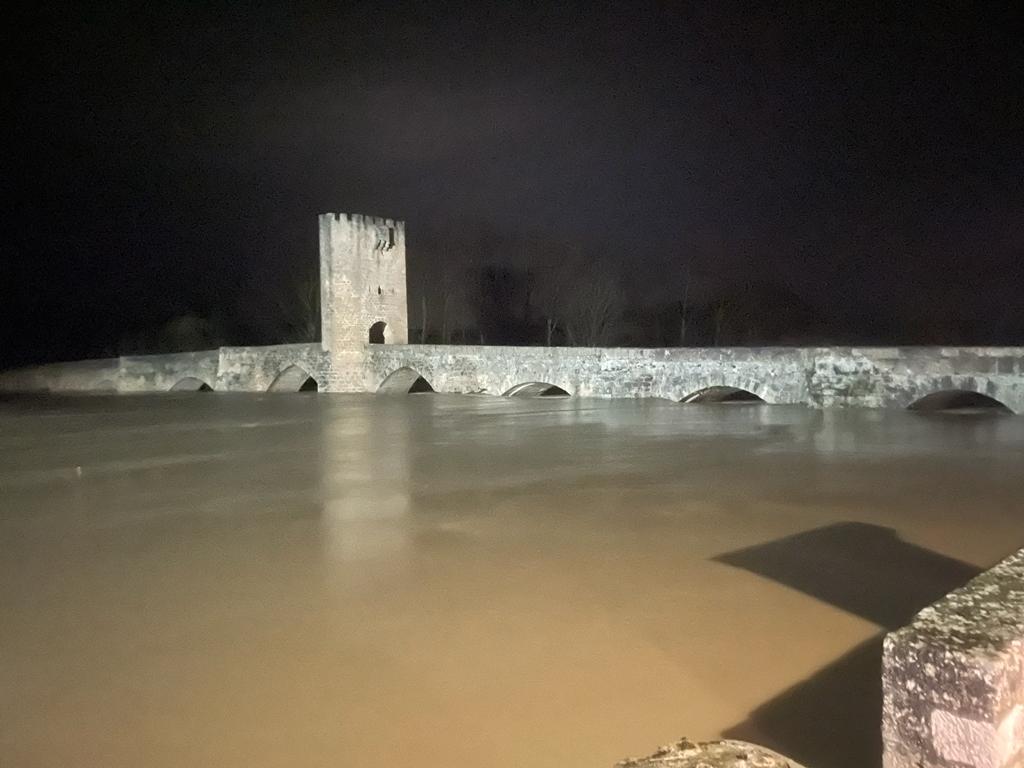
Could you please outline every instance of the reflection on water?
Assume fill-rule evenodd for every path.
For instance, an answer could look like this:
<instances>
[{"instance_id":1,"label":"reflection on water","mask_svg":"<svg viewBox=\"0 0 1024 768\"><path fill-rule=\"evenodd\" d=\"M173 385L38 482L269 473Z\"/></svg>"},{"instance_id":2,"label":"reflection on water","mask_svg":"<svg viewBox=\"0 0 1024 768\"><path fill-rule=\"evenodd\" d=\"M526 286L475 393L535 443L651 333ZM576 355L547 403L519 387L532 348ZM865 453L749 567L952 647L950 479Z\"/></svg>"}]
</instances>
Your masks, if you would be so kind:
<instances>
[{"instance_id":1,"label":"reflection on water","mask_svg":"<svg viewBox=\"0 0 1024 768\"><path fill-rule=\"evenodd\" d=\"M802 755L827 755L829 739L874 756L877 634L931 593L932 580L953 583L1024 543L1019 500L1024 489L1024 418L631 401L457 396L240 396L177 394L168 396L4 401L0 408L0 752L11 765L179 766L186 765L601 766L680 736L753 735ZM828 727L804 727L814 711L828 711Z\"/></svg>"}]
</instances>

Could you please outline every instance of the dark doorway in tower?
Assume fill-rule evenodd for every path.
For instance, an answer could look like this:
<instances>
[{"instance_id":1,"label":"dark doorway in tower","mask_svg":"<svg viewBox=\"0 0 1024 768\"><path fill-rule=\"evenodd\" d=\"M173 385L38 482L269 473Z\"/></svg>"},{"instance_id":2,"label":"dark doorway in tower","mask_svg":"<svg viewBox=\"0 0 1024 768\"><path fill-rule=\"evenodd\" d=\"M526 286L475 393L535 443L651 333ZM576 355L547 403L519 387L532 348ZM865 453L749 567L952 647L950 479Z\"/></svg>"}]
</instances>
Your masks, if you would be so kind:
<instances>
[{"instance_id":1,"label":"dark doorway in tower","mask_svg":"<svg viewBox=\"0 0 1024 768\"><path fill-rule=\"evenodd\" d=\"M385 333L386 323L382 321L379 321L370 326L369 333L369 343L374 344L385 344Z\"/></svg>"}]
</instances>

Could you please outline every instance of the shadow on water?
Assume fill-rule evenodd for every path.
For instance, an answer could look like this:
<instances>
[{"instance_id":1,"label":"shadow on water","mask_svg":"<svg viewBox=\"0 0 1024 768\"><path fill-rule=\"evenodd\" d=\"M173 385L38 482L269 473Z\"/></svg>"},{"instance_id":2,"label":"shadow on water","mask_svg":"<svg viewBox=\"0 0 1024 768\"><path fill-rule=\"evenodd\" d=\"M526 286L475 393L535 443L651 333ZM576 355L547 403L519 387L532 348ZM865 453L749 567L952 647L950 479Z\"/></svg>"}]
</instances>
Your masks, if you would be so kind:
<instances>
[{"instance_id":1,"label":"shadow on water","mask_svg":"<svg viewBox=\"0 0 1024 768\"><path fill-rule=\"evenodd\" d=\"M719 555L713 559L772 580L871 621L889 630L905 625L916 612L978 575L979 568L901 540L892 529L863 523L847 522L803 532L764 544ZM884 633L878 634L811 676L755 709L746 719L723 732L726 737L760 742L814 768L864 768L881 765L881 656Z\"/></svg>"}]
</instances>

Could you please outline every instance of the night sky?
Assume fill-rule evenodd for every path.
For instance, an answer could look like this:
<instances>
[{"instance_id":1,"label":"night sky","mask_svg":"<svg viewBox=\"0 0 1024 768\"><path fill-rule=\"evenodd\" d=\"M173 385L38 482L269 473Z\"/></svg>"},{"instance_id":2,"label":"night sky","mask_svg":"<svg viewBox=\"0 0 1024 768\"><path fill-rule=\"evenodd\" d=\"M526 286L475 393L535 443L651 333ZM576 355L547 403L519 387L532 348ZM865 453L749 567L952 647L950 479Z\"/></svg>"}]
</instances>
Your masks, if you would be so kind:
<instances>
[{"instance_id":1,"label":"night sky","mask_svg":"<svg viewBox=\"0 0 1024 768\"><path fill-rule=\"evenodd\" d=\"M409 230L410 296L455 250L515 266L522 249L500 247L521 237L565 246L614 263L633 307L676 300L686 274L702 296L746 279L780 285L827 317L837 339L891 343L933 341L1024 344L1024 30L1021 4L786 4L756 11L751 3L590 4L552 9L535 4L313 5L169 3L41 7L7 14L4 48L5 93L0 364L109 354L124 334L188 313L220 319L235 343L251 341L238 318L259 315L263 293L316 262L316 213L341 210L404 218Z\"/></svg>"}]
</instances>

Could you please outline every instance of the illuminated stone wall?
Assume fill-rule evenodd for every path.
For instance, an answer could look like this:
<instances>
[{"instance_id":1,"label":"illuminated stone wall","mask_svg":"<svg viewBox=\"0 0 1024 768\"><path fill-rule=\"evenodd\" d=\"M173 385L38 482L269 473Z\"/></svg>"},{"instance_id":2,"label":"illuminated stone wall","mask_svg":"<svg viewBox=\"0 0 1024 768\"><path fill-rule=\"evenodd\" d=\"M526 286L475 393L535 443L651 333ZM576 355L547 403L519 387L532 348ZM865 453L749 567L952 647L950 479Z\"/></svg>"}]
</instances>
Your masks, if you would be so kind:
<instances>
[{"instance_id":1,"label":"illuminated stone wall","mask_svg":"<svg viewBox=\"0 0 1024 768\"><path fill-rule=\"evenodd\" d=\"M1024 549L921 612L908 626L886 636L883 663L883 735L885 768L1015 768L1024 764Z\"/></svg>"},{"instance_id":2,"label":"illuminated stone wall","mask_svg":"<svg viewBox=\"0 0 1024 768\"><path fill-rule=\"evenodd\" d=\"M370 329L375 323L384 322L383 342L404 345L408 337L405 242L405 225L403 221L355 214L327 213L319 216L322 348L331 352L360 351L370 338Z\"/></svg>"},{"instance_id":3,"label":"illuminated stone wall","mask_svg":"<svg viewBox=\"0 0 1024 768\"><path fill-rule=\"evenodd\" d=\"M681 400L704 388L720 386L746 390L773 404L804 404L815 407L905 408L926 395L949 390L962 390L992 397L1017 413L1024 412L1024 348L791 348L671 348L667 349L504 347L410 345L397 347L375 347L367 349L364 377L357 391L375 391L388 375L404 366L415 368L438 391L502 394L522 383L547 382L576 395L616 398L653 397Z\"/></svg>"},{"instance_id":4,"label":"illuminated stone wall","mask_svg":"<svg viewBox=\"0 0 1024 768\"><path fill-rule=\"evenodd\" d=\"M416 370L436 391L501 395L524 383L548 383L577 396L616 398L658 397L680 401L707 387L729 387L748 391L771 404L802 404L814 407L906 408L926 395L953 390L976 392L993 398L1017 413L1024 413L1024 348L681 348L659 349L633 348L505 347L380 344L361 342L355 348L325 351L317 344L298 344L263 347L229 347L203 352L129 357L42 366L0 374L0 389L31 391L165 391L186 375L203 380L216 390L263 391L289 366L298 365L316 379L322 392L376 392L388 377L403 367ZM362 315L348 327L359 328L370 315Z\"/></svg>"}]
</instances>

